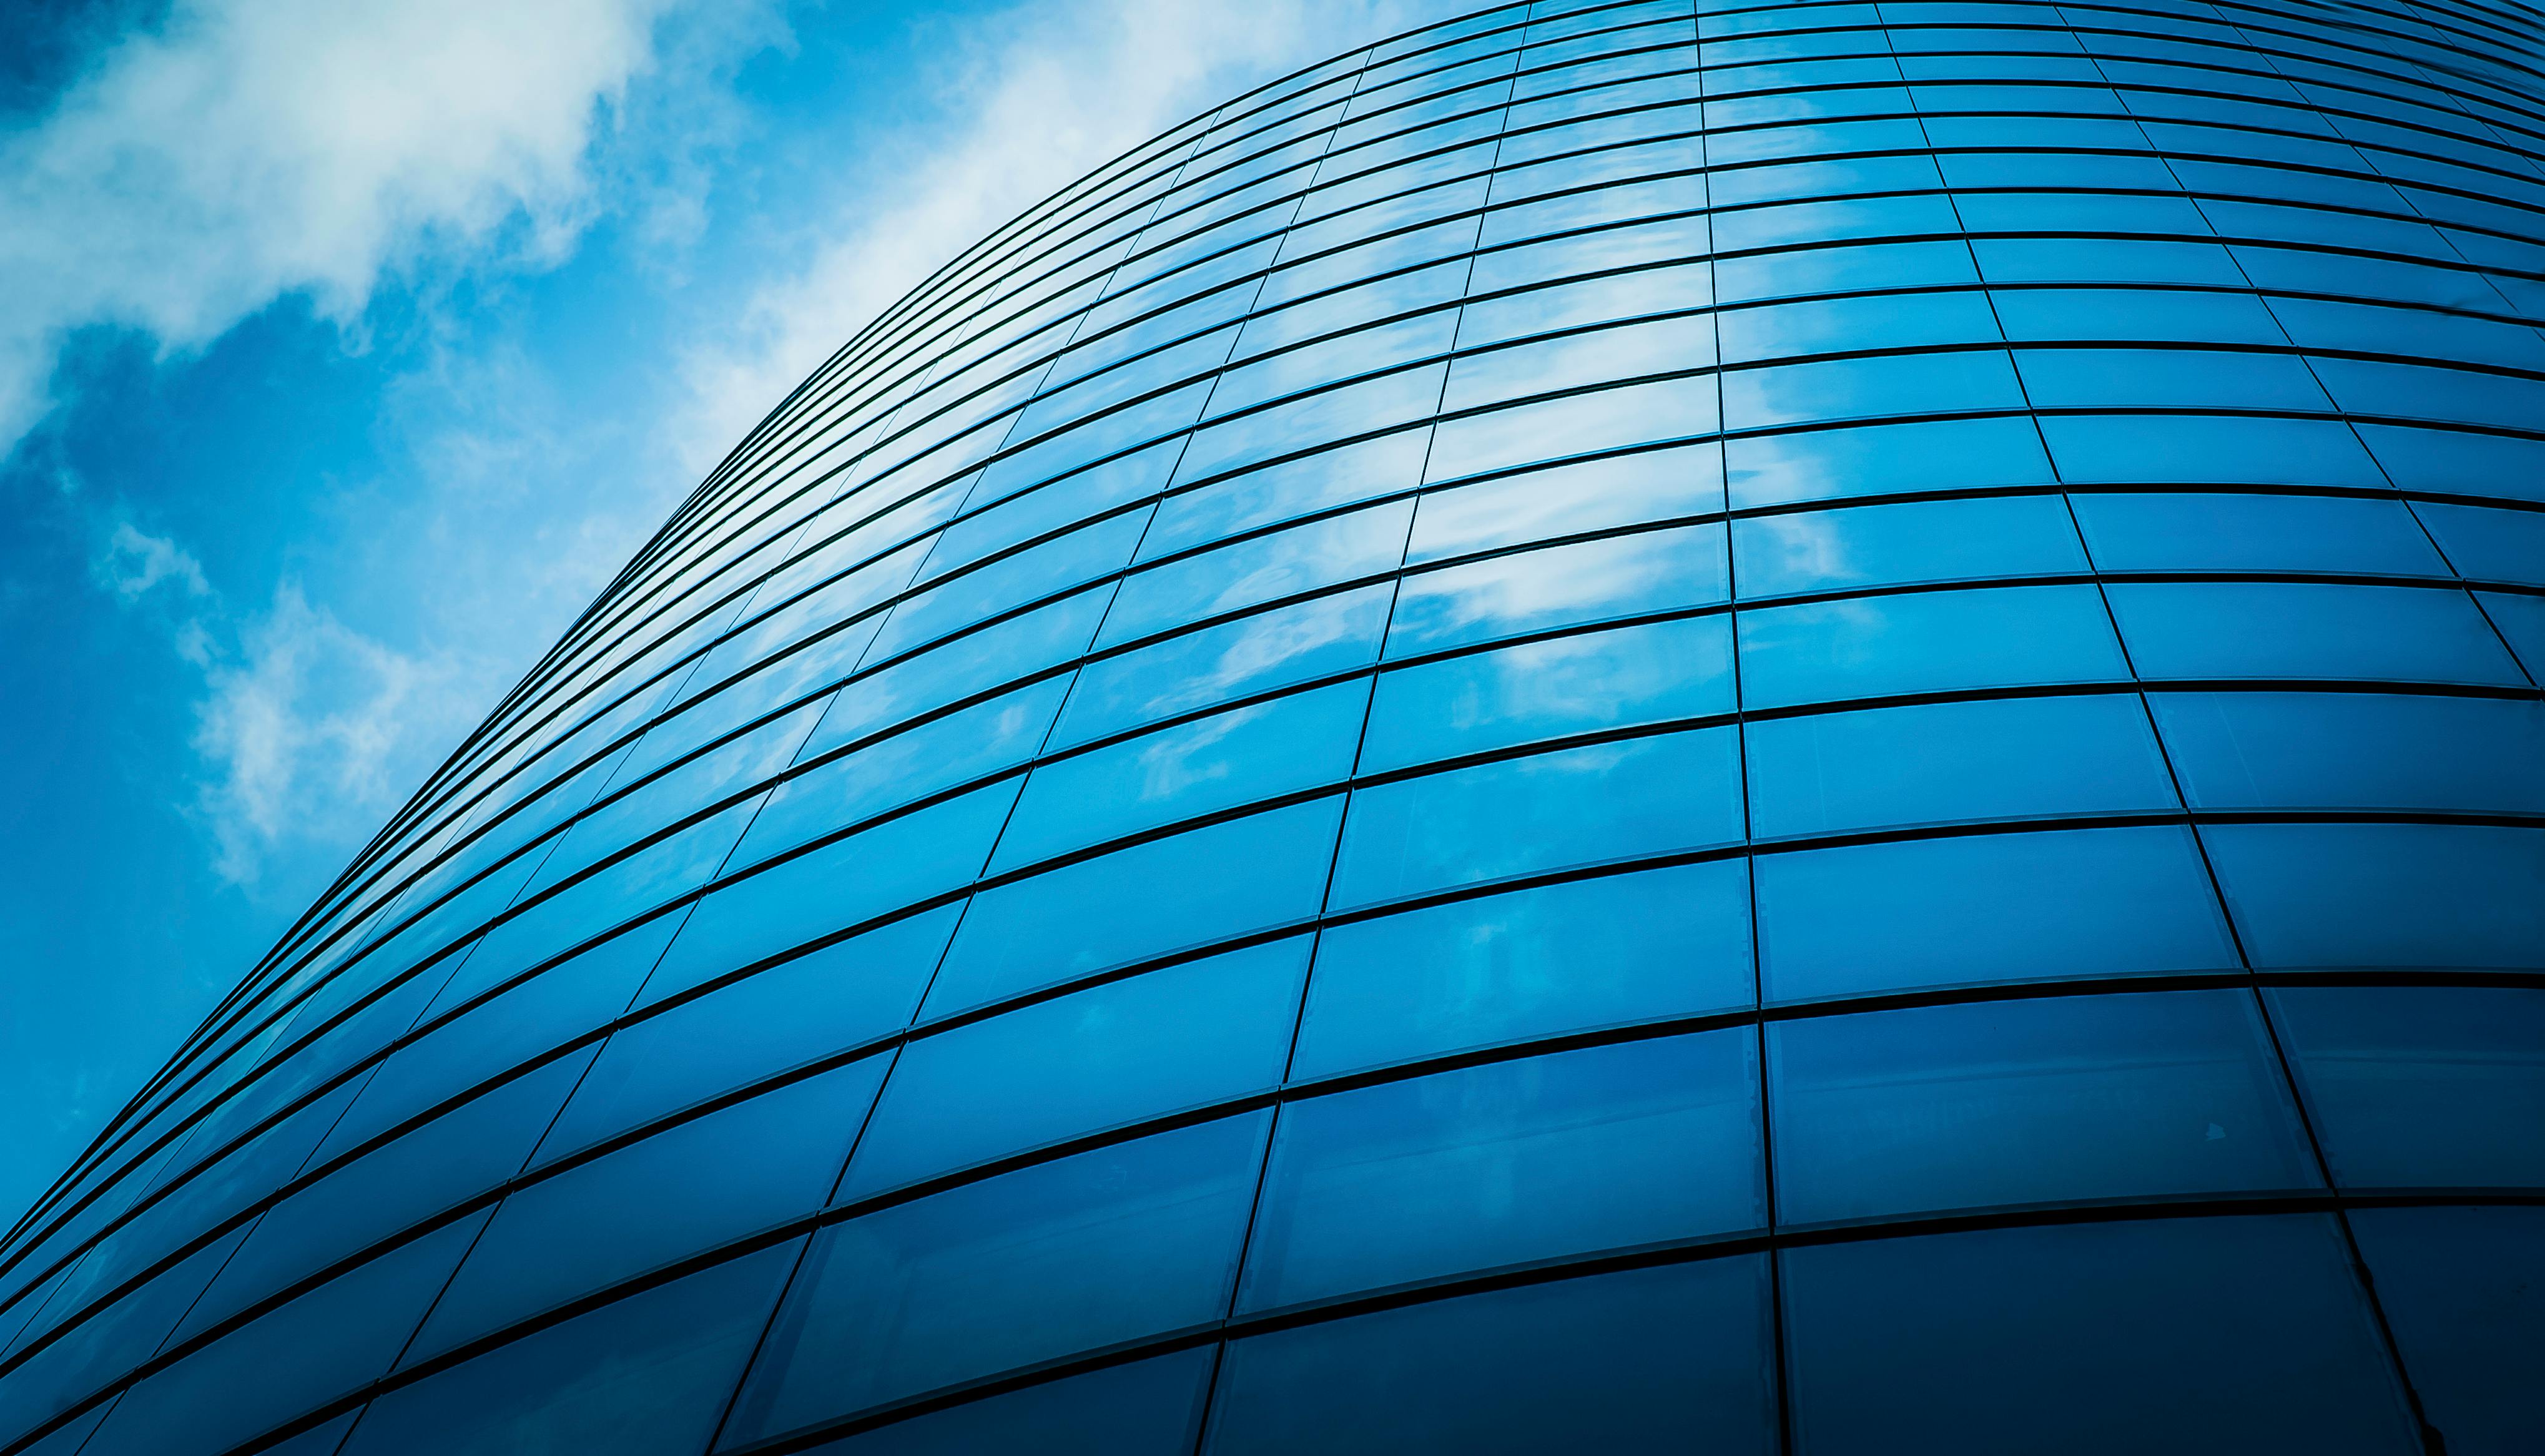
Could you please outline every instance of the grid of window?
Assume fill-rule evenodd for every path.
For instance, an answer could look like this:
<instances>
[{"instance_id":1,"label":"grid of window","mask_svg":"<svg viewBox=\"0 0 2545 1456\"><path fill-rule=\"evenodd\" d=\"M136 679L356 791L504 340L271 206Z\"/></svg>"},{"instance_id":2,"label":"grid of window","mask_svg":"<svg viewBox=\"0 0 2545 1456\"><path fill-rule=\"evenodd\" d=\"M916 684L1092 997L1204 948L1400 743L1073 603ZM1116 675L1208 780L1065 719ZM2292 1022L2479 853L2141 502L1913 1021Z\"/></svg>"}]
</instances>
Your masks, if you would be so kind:
<instances>
[{"instance_id":1,"label":"grid of window","mask_svg":"<svg viewBox=\"0 0 2545 1456\"><path fill-rule=\"evenodd\" d=\"M919 1452L1004 1448L1121 1453L1464 1450L2491 1452L2545 1442L2545 21L2484 0L1536 4L1403 35L1248 95L1103 167L963 255L850 344L767 418L0 1247L0 1454Z\"/></svg>"}]
</instances>

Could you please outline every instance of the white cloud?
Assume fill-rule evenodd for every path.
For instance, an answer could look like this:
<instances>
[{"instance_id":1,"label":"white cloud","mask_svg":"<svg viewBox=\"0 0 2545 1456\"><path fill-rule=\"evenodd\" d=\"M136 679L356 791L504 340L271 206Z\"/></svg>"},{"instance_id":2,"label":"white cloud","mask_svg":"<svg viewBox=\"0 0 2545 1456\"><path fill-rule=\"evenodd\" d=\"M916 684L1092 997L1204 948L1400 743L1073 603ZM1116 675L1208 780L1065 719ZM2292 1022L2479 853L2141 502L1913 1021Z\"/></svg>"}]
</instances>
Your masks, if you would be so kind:
<instances>
[{"instance_id":1,"label":"white cloud","mask_svg":"<svg viewBox=\"0 0 2545 1456\"><path fill-rule=\"evenodd\" d=\"M1454 0L1245 0L1236 4L1189 0L1082 0L1068 5L1027 4L973 24L949 41L945 75L925 87L941 108L867 153L864 175L802 267L759 290L739 322L685 360L691 408L672 425L675 446L694 471L704 471L827 356L938 267L1034 202L1103 162L1226 98L1362 41L1474 7Z\"/></svg>"},{"instance_id":2,"label":"white cloud","mask_svg":"<svg viewBox=\"0 0 2545 1456\"><path fill-rule=\"evenodd\" d=\"M450 665L401 652L344 625L332 613L308 604L296 583L279 586L269 607L243 626L236 649L205 663L205 696L198 705L194 746L209 770L197 806L215 843L215 871L234 884L254 883L266 852L286 840L329 840L361 833L398 803L412 775L403 752L437 725L415 721L448 713Z\"/></svg>"},{"instance_id":3,"label":"white cloud","mask_svg":"<svg viewBox=\"0 0 2545 1456\"><path fill-rule=\"evenodd\" d=\"M192 747L197 757L195 797L185 808L211 840L213 869L226 883L253 887L271 855L317 848L330 852L369 832L423 772L422 758L444 747L483 692L452 689L467 677L456 653L402 650L349 626L287 578L261 609L237 611L211 584L196 556L171 536L152 534L119 519L90 554L90 578L122 606L165 630L170 649L199 675Z\"/></svg>"},{"instance_id":4,"label":"white cloud","mask_svg":"<svg viewBox=\"0 0 2545 1456\"><path fill-rule=\"evenodd\" d=\"M119 523L92 567L97 581L126 604L134 602L163 583L173 583L186 597L208 597L210 588L199 561L169 538L147 535L127 522Z\"/></svg>"},{"instance_id":5,"label":"white cloud","mask_svg":"<svg viewBox=\"0 0 2545 1456\"><path fill-rule=\"evenodd\" d=\"M0 454L44 414L56 355L68 332L99 323L147 331L166 352L198 348L280 296L304 292L323 316L355 325L380 276L438 246L497 244L537 261L559 256L592 208L585 161L606 109L652 63L655 23L676 0L446 0L430 5L343 4L338 0L178 0L163 24L107 49L41 122L0 143Z\"/></svg>"}]
</instances>

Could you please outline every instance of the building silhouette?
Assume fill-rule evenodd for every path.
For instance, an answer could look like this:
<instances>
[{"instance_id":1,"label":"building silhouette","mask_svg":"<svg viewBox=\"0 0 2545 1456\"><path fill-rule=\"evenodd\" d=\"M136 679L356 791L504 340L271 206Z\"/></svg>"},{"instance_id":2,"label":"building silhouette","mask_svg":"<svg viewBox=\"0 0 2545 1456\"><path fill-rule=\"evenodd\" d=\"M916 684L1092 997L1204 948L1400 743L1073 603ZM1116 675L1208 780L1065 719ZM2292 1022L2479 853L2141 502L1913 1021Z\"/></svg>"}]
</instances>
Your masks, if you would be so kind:
<instances>
[{"instance_id":1,"label":"building silhouette","mask_svg":"<svg viewBox=\"0 0 2545 1456\"><path fill-rule=\"evenodd\" d=\"M1073 185L966 253L853 341L767 417L0 1247L0 1452L97 1456L1035 1452L2515 1452L2545 1439L2545 21L2504 0L1673 4L1490 10L1353 51L1199 117Z\"/></svg>"}]
</instances>

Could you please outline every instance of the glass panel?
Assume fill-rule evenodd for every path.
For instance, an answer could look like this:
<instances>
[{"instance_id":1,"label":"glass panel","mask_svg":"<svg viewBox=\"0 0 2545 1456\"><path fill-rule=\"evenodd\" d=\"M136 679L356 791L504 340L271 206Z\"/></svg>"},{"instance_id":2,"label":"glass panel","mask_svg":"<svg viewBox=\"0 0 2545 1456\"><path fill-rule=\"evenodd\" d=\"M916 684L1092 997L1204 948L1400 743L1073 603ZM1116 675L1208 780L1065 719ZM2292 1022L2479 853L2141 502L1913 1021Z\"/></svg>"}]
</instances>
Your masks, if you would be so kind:
<instances>
[{"instance_id":1,"label":"glass panel","mask_svg":"<svg viewBox=\"0 0 2545 1456\"><path fill-rule=\"evenodd\" d=\"M1182 964L1026 1007L944 1033L915 1039L904 1050L838 1195L847 1201L1014 1152L1273 1086L1279 1082L1293 1031L1309 941L1298 937Z\"/></svg>"},{"instance_id":2,"label":"glass panel","mask_svg":"<svg viewBox=\"0 0 2545 1456\"><path fill-rule=\"evenodd\" d=\"M1754 1036L1745 1028L1594 1048L1482 1066L1292 1102L1284 1106L1239 1308L1263 1309L1508 1264L1755 1228L1763 1222ZM1526 1196L1524 1189L1564 1188L1561 1200Z\"/></svg>"},{"instance_id":3,"label":"glass panel","mask_svg":"<svg viewBox=\"0 0 2545 1456\"><path fill-rule=\"evenodd\" d=\"M2177 802L2143 711L2134 696L2077 696L1912 706L1756 722L1747 725L1753 832L1763 838L1921 824L2100 812L2144 812L2176 809Z\"/></svg>"},{"instance_id":4,"label":"glass panel","mask_svg":"<svg viewBox=\"0 0 2545 1456\"><path fill-rule=\"evenodd\" d=\"M2410 1186L2545 1187L2545 994L2527 990L2422 986L2287 988L2270 994L2275 1016L2283 1026L2300 1084L2337 1180L2345 1187Z\"/></svg>"},{"instance_id":5,"label":"glass panel","mask_svg":"<svg viewBox=\"0 0 2545 1456\"><path fill-rule=\"evenodd\" d=\"M1640 533L1496 556L1466 565L1412 574L1403 579L1385 652L1392 659L1506 636L1651 612L1683 610L1719 604L1729 597L1723 527L1702 526Z\"/></svg>"},{"instance_id":6,"label":"glass panel","mask_svg":"<svg viewBox=\"0 0 2545 1456\"><path fill-rule=\"evenodd\" d=\"M2042 1453L2371 1453L2400 1456L2422 1450L2335 1224L2323 1215L2132 1221L1827 1245L1781 1253L1796 1450L1818 1456L1945 1449L1985 1456ZM1989 1371L1986 1419L1974 1419L1972 1372Z\"/></svg>"},{"instance_id":7,"label":"glass panel","mask_svg":"<svg viewBox=\"0 0 2545 1456\"><path fill-rule=\"evenodd\" d=\"M531 1149L591 1059L584 1053L559 1059L442 1115L304 1185L272 1207L181 1327L178 1338L190 1335L295 1281L518 1173Z\"/></svg>"},{"instance_id":8,"label":"glass panel","mask_svg":"<svg viewBox=\"0 0 2545 1456\"><path fill-rule=\"evenodd\" d=\"M1049 747L1059 750L1168 716L1318 677L1367 666L1375 660L1395 589L1384 584L1315 599L1169 639L1129 653L1090 664L1079 675Z\"/></svg>"},{"instance_id":9,"label":"glass panel","mask_svg":"<svg viewBox=\"0 0 2545 1456\"><path fill-rule=\"evenodd\" d=\"M1321 936L1291 1076L1306 1079L1377 1064L1606 1025L1727 1010L1751 1004L1750 900L1743 860L1728 860L1560 884L1468 900L1329 929Z\"/></svg>"},{"instance_id":10,"label":"glass panel","mask_svg":"<svg viewBox=\"0 0 2545 1456\"><path fill-rule=\"evenodd\" d=\"M2075 509L2101 571L2304 571L2445 575L2446 571L2401 500L2350 497L2172 493L2076 496Z\"/></svg>"},{"instance_id":11,"label":"glass panel","mask_svg":"<svg viewBox=\"0 0 2545 1456\"><path fill-rule=\"evenodd\" d=\"M2352 693L2152 694L2151 701L2187 798L2197 807L2423 809L2490 813L2545 810L2545 708L2532 701Z\"/></svg>"},{"instance_id":12,"label":"glass panel","mask_svg":"<svg viewBox=\"0 0 2545 1456\"><path fill-rule=\"evenodd\" d=\"M1474 552L1720 512L1723 508L1719 445L1707 444L1651 449L1553 466L1434 492L1423 497L1411 533L1408 562L1424 563Z\"/></svg>"},{"instance_id":13,"label":"glass panel","mask_svg":"<svg viewBox=\"0 0 2545 1456\"><path fill-rule=\"evenodd\" d=\"M907 1026L961 909L950 905L886 926L775 966L615 1033L540 1145L539 1161L551 1160L642 1122L750 1082L850 1048Z\"/></svg>"},{"instance_id":14,"label":"glass panel","mask_svg":"<svg viewBox=\"0 0 2545 1456\"><path fill-rule=\"evenodd\" d=\"M2220 992L2020 1000L1808 1018L1767 1027L1779 1218L1808 1224L1953 1209L2310 1187L2318 1178L2249 992Z\"/></svg>"},{"instance_id":15,"label":"glass panel","mask_svg":"<svg viewBox=\"0 0 2545 1456\"><path fill-rule=\"evenodd\" d=\"M992 889L976 897L924 1006L926 1015L937 1018L1078 975L1313 916L1326 887L1343 800L1336 797L1170 836ZM1162 884L1177 884L1180 893L1162 900L1157 890Z\"/></svg>"},{"instance_id":16,"label":"glass panel","mask_svg":"<svg viewBox=\"0 0 2545 1456\"><path fill-rule=\"evenodd\" d=\"M2280 583L2171 583L2110 586L2107 594L2138 670L2146 678L2280 678L2448 682L2525 686L2525 679L2465 594L2459 591Z\"/></svg>"},{"instance_id":17,"label":"glass panel","mask_svg":"<svg viewBox=\"0 0 2545 1456\"><path fill-rule=\"evenodd\" d=\"M1195 1126L1060 1160L868 1214L819 1233L724 1431L726 1444L738 1444L963 1380L1215 1319L1224 1312L1270 1113L1256 1113Z\"/></svg>"},{"instance_id":18,"label":"glass panel","mask_svg":"<svg viewBox=\"0 0 2545 1456\"><path fill-rule=\"evenodd\" d=\"M978 874L1022 781L1012 777L881 824L715 890L700 902L640 996L647 1005L858 924L968 884Z\"/></svg>"},{"instance_id":19,"label":"glass panel","mask_svg":"<svg viewBox=\"0 0 2545 1456\"><path fill-rule=\"evenodd\" d=\"M2545 835L2531 830L2469 826L2388 825L2218 825L2201 831L2249 954L2258 967L2369 966L2545 967Z\"/></svg>"},{"instance_id":20,"label":"glass panel","mask_svg":"<svg viewBox=\"0 0 2545 1456\"><path fill-rule=\"evenodd\" d=\"M132 1388L85 1450L142 1456L209 1456L374 1379L385 1370L485 1220L474 1214L396 1249L272 1310Z\"/></svg>"},{"instance_id":21,"label":"glass panel","mask_svg":"<svg viewBox=\"0 0 2545 1456\"><path fill-rule=\"evenodd\" d=\"M1737 521L1733 527L1735 574L1742 597L1753 598L1858 587L2085 571L2088 565L2062 497L2032 495L1785 513Z\"/></svg>"},{"instance_id":22,"label":"glass panel","mask_svg":"<svg viewBox=\"0 0 2545 1456\"><path fill-rule=\"evenodd\" d=\"M1654 736L1519 758L1358 790L1355 795L1330 900L1337 907L1361 906L1435 889L1583 864L1736 843L1742 838L1737 738L1730 727Z\"/></svg>"},{"instance_id":23,"label":"glass panel","mask_svg":"<svg viewBox=\"0 0 2545 1456\"><path fill-rule=\"evenodd\" d=\"M1360 756L1360 772L1369 773L1578 733L1733 712L1730 623L1719 614L1569 636L1462 656L1380 676Z\"/></svg>"},{"instance_id":24,"label":"glass panel","mask_svg":"<svg viewBox=\"0 0 2545 1456\"><path fill-rule=\"evenodd\" d=\"M1238 1340L1229 1347L1210 1423L1209 1456L1282 1456L1305 1451L1356 1456L1419 1452L1504 1453L1686 1450L1763 1456L1776 1447L1765 1261L1753 1255L1542 1284L1423 1304Z\"/></svg>"},{"instance_id":25,"label":"glass panel","mask_svg":"<svg viewBox=\"0 0 2545 1456\"><path fill-rule=\"evenodd\" d=\"M808 1215L826 1200L884 1074L884 1058L872 1057L684 1123L510 1193L400 1363L406 1366L553 1305L751 1233Z\"/></svg>"},{"instance_id":26,"label":"glass panel","mask_svg":"<svg viewBox=\"0 0 2545 1456\"><path fill-rule=\"evenodd\" d=\"M1066 851L1246 804L1335 782L1350 775L1369 697L1369 685L1357 680L1219 713L1069 758L1046 762L1033 771L990 860L989 873L999 873Z\"/></svg>"},{"instance_id":27,"label":"glass panel","mask_svg":"<svg viewBox=\"0 0 2545 1456\"><path fill-rule=\"evenodd\" d=\"M1726 477L1731 507L1736 510L1839 498L2051 483L2055 480L2038 436L2028 417L1894 425L1736 439L1726 443Z\"/></svg>"},{"instance_id":28,"label":"glass panel","mask_svg":"<svg viewBox=\"0 0 2545 1456\"><path fill-rule=\"evenodd\" d=\"M790 1242L672 1282L530 1335L374 1400L344 1449L344 1456L504 1456L531 1451L612 1452L616 1456L684 1456L703 1449L801 1247Z\"/></svg>"},{"instance_id":29,"label":"glass panel","mask_svg":"<svg viewBox=\"0 0 2545 1456\"><path fill-rule=\"evenodd\" d=\"M2235 969L2239 962L2192 836L2180 828L2144 828L1953 837L1760 856L1756 864L1762 977L1768 1001L1790 1002L1945 986L2161 972Z\"/></svg>"},{"instance_id":30,"label":"glass panel","mask_svg":"<svg viewBox=\"0 0 2545 1456\"><path fill-rule=\"evenodd\" d=\"M1216 1354L1206 1347L1105 1368L927 1414L810 1449L813 1456L966 1456L999 1451L1031 1451L1037 1456L1189 1456L1194 1441Z\"/></svg>"},{"instance_id":31,"label":"glass panel","mask_svg":"<svg viewBox=\"0 0 2545 1456\"><path fill-rule=\"evenodd\" d=\"M1740 615L1740 659L1745 705L1764 708L1823 701L2027 685L2126 680L2129 675L2096 589L2084 586L2045 586L1914 593L1747 610Z\"/></svg>"},{"instance_id":32,"label":"glass panel","mask_svg":"<svg viewBox=\"0 0 2545 1456\"><path fill-rule=\"evenodd\" d=\"M2447 1452L2495 1456L2545 1448L2545 1403L2532 1380L2536 1352L2545 1346L2545 1208L2354 1208L2347 1214L2427 1420L2445 1437Z\"/></svg>"}]
</instances>

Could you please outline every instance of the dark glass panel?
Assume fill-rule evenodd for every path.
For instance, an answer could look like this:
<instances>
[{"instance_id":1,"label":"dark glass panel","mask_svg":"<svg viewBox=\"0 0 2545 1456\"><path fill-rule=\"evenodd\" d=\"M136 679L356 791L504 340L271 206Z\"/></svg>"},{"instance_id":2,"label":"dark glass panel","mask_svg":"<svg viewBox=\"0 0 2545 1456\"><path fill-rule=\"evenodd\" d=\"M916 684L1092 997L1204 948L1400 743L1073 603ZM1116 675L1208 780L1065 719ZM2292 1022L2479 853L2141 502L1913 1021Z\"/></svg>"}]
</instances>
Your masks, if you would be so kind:
<instances>
[{"instance_id":1,"label":"dark glass panel","mask_svg":"<svg viewBox=\"0 0 2545 1456\"><path fill-rule=\"evenodd\" d=\"M1307 1450L1345 1455L1415 1452L1528 1453L1549 1451L1767 1453L1776 1448L1765 1260L1753 1255L1561 1281L1434 1302L1233 1341L1227 1352L1204 1450L1210 1456L1281 1456Z\"/></svg>"},{"instance_id":2,"label":"dark glass panel","mask_svg":"<svg viewBox=\"0 0 2545 1456\"><path fill-rule=\"evenodd\" d=\"M688 1456L704 1448L801 1246L790 1242L660 1286L522 1338L375 1399L344 1448L344 1456L502 1456L531 1451L611 1452L615 1456Z\"/></svg>"},{"instance_id":3,"label":"dark glass panel","mask_svg":"<svg viewBox=\"0 0 2545 1456\"><path fill-rule=\"evenodd\" d=\"M1240 1309L1270 1308L1508 1264L1755 1228L1763 1222L1755 1038L1743 1028L1552 1054L1453 1071L1285 1104L1240 1299ZM1529 1196L1527 1189L1567 1189L1562 1199Z\"/></svg>"},{"instance_id":4,"label":"dark glass panel","mask_svg":"<svg viewBox=\"0 0 2545 1456\"><path fill-rule=\"evenodd\" d=\"M1762 980L1769 1001L1801 1001L1954 985L2234 968L2238 958L2193 839L2181 828L2142 828L1951 837L1760 856L1756 863Z\"/></svg>"},{"instance_id":5,"label":"dark glass panel","mask_svg":"<svg viewBox=\"0 0 2545 1456\"><path fill-rule=\"evenodd\" d=\"M2428 1422L2444 1437L2448 1456L2504 1456L2545 1448L2545 1394L2532 1377L2545 1355L2545 1208L2462 1207L2454 1208L2357 1208L2347 1215Z\"/></svg>"},{"instance_id":6,"label":"dark glass panel","mask_svg":"<svg viewBox=\"0 0 2545 1456\"><path fill-rule=\"evenodd\" d=\"M2418 985L2414 987L2294 987L2270 995L2333 1175L2344 1186L2545 1186L2545 991Z\"/></svg>"},{"instance_id":7,"label":"dark glass panel","mask_svg":"<svg viewBox=\"0 0 2545 1456\"><path fill-rule=\"evenodd\" d=\"M2030 1228L1832 1245L1781 1254L1796 1450L1817 1456L1909 1451L2124 1453L2412 1453L2421 1449L2336 1225L2324 1216L2180 1219Z\"/></svg>"},{"instance_id":8,"label":"dark glass panel","mask_svg":"<svg viewBox=\"0 0 2545 1456\"><path fill-rule=\"evenodd\" d=\"M1371 1065L1593 1027L1745 1007L1753 1001L1748 885L1742 860L1727 860L1583 880L1474 899L1328 929L1321 936L1291 1076L1311 1078Z\"/></svg>"},{"instance_id":9,"label":"dark glass panel","mask_svg":"<svg viewBox=\"0 0 2545 1456\"><path fill-rule=\"evenodd\" d=\"M1256 1113L1187 1128L1059 1160L868 1214L820 1232L740 1399L725 1441L738 1443L1004 1370L1213 1320L1222 1314L1256 1183L1268 1113Z\"/></svg>"},{"instance_id":10,"label":"dark glass panel","mask_svg":"<svg viewBox=\"0 0 2545 1456\"><path fill-rule=\"evenodd\" d=\"M1779 1219L1809 1223L1967 1208L2214 1192L2261 1192L2315 1186L2319 1179L2250 993L2224 991L2021 1000L1819 1017L1770 1024L1767 1040Z\"/></svg>"}]
</instances>

